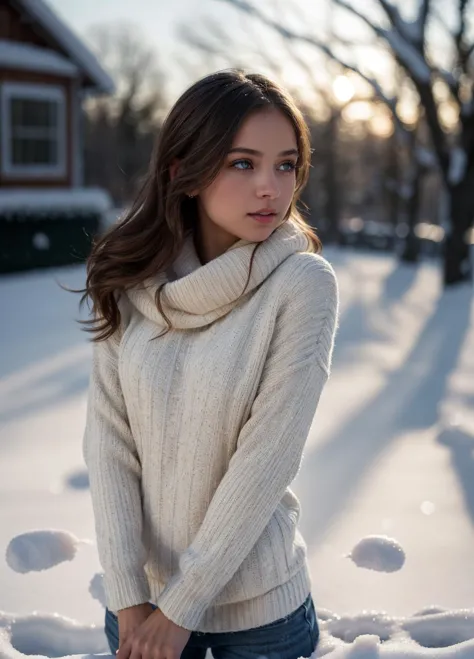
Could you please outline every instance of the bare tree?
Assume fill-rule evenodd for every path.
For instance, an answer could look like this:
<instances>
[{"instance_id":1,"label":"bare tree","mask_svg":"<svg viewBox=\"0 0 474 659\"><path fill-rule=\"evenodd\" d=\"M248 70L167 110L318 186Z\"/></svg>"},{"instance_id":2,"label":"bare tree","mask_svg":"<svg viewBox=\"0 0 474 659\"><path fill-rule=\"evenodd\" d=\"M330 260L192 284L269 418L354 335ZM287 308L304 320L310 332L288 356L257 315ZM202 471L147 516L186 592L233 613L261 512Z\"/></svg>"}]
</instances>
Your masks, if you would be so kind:
<instances>
[{"instance_id":1,"label":"bare tree","mask_svg":"<svg viewBox=\"0 0 474 659\"><path fill-rule=\"evenodd\" d=\"M381 8L386 20L386 26L381 26L366 14L357 9L347 0L332 0L338 5L366 24L381 43L389 49L392 55L411 81L418 95L430 134L433 147L449 200L449 212L445 222L444 265L444 283L448 285L470 280L472 275L468 237L474 218L474 196L472 192L474 181L474 90L472 57L474 50L474 44L468 41L468 8L471 0L456 0L458 27L452 35L454 58L448 69L435 64L430 60L427 35L427 26L431 8L432 0L418 0L418 10L415 20L410 22L403 18L397 6L390 0L374 0L374 6ZM256 17L288 39L310 44L328 56L364 78L391 110L398 129L406 129L397 112L397 100L387 94L378 80L362 71L360 67L348 61L342 61L329 46L309 33L299 33L272 19L247 0L224 0L239 9ZM458 124L451 134L444 129L440 116L440 109L434 87L437 81L446 86L458 111Z\"/></svg>"},{"instance_id":2,"label":"bare tree","mask_svg":"<svg viewBox=\"0 0 474 659\"><path fill-rule=\"evenodd\" d=\"M86 103L87 122L86 129L86 176L109 189L117 204L127 203L134 192L137 177L147 166L155 134L159 129L166 103L163 75L158 67L156 54L135 27L118 23L95 26L90 32L89 38L99 59L115 80L117 90L115 95L91 100Z\"/></svg>"},{"instance_id":3,"label":"bare tree","mask_svg":"<svg viewBox=\"0 0 474 659\"><path fill-rule=\"evenodd\" d=\"M301 97L301 79L299 84L290 82L286 86L306 113L317 146L314 152L318 173L315 166L311 168L311 178L302 198L303 205L311 207L310 222L317 224L327 242L340 242L340 235L343 200L343 188L338 166L338 156L339 128L344 109L352 102L374 102L374 94L356 95L345 102L336 103L333 94L317 80L316 67L308 62L297 49L295 42L282 36L277 48L286 55L284 60L286 64L290 63L303 74L313 95L325 109L327 118L320 127L321 121L315 121L308 101ZM243 23L241 32L245 34L247 44L252 44L250 48L240 48L233 31L229 33L223 24L207 18L198 25L182 24L179 31L180 39L195 52L201 53L207 66L210 62L230 65L245 68L247 63L252 62L252 69L259 65L276 79L281 80L285 77L281 58L272 58L262 39L261 30L256 22L249 20L247 14L243 14ZM235 53L245 52L247 62L242 58L237 58ZM317 181L321 178L321 189L314 194ZM316 208L321 208L321 216L317 217L318 213ZM321 204L313 203L317 197ZM342 72L339 65L338 72Z\"/></svg>"}]
</instances>

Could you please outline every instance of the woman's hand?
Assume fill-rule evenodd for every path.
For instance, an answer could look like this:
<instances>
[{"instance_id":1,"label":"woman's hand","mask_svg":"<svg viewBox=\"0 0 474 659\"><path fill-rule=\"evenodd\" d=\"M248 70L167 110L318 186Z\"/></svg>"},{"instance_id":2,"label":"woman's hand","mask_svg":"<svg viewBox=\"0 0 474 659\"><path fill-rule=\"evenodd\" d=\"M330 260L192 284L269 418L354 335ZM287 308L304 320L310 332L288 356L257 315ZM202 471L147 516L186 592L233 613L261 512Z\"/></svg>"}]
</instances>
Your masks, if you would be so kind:
<instances>
[{"instance_id":1,"label":"woman's hand","mask_svg":"<svg viewBox=\"0 0 474 659\"><path fill-rule=\"evenodd\" d=\"M160 610L156 609L137 627L126 636L123 643L121 641L117 655L117 659L179 659L191 635L191 631L184 629L168 619Z\"/></svg>"},{"instance_id":2,"label":"woman's hand","mask_svg":"<svg viewBox=\"0 0 474 659\"><path fill-rule=\"evenodd\" d=\"M131 634L150 616L153 611L153 608L150 603L144 603L119 610L117 613L119 633L119 650Z\"/></svg>"}]
</instances>

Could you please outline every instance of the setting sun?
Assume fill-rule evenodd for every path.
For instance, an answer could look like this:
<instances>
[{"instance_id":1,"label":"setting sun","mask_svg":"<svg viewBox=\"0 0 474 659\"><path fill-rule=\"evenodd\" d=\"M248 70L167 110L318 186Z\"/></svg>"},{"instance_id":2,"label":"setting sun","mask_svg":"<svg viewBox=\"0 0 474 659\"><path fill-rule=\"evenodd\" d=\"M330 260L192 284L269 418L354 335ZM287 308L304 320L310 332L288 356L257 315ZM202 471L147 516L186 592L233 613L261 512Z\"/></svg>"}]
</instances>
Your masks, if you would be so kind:
<instances>
[{"instance_id":1,"label":"setting sun","mask_svg":"<svg viewBox=\"0 0 474 659\"><path fill-rule=\"evenodd\" d=\"M355 91L354 86L350 79L346 76L341 75L335 78L332 84L333 92L337 100L342 103L345 103L349 101L353 98Z\"/></svg>"}]
</instances>

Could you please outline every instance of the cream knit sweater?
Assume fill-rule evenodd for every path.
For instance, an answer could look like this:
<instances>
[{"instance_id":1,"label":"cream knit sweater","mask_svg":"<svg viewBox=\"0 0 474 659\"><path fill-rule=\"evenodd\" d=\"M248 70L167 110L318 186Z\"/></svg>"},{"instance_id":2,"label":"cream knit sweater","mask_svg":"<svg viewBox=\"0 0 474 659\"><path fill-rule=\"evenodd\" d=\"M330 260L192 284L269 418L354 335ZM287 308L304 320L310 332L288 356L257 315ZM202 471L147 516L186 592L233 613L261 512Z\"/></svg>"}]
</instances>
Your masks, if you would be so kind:
<instances>
[{"instance_id":1,"label":"cream knit sweater","mask_svg":"<svg viewBox=\"0 0 474 659\"><path fill-rule=\"evenodd\" d=\"M89 472L99 554L103 569L108 608L114 611L150 600L157 604L167 617L184 628L206 632L236 631L264 625L289 614L301 604L311 590L304 540L297 529L300 505L289 486L298 472L304 446L330 368L338 317L338 287L332 267L322 256L307 252L307 239L291 220L278 228L257 250L247 291L242 296L254 244L241 240L222 255L202 266L190 235L172 270L121 297L122 327L111 339L94 345L83 452ZM166 325L153 301L156 287L166 281L162 297L165 312L175 328L162 337L154 339Z\"/></svg>"}]
</instances>

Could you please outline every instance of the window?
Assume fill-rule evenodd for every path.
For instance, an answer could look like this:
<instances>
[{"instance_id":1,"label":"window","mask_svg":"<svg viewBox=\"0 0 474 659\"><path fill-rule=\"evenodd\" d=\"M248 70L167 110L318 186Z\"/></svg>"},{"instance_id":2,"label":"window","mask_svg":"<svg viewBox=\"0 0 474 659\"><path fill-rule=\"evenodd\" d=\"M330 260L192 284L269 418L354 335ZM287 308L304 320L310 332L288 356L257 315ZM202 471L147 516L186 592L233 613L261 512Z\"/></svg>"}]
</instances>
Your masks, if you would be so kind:
<instances>
[{"instance_id":1,"label":"window","mask_svg":"<svg viewBox=\"0 0 474 659\"><path fill-rule=\"evenodd\" d=\"M66 172L66 144L65 97L63 88L48 85L7 83L1 86L1 114L4 119L1 123L2 165L2 173L9 176L32 176L37 177L64 176Z\"/></svg>"}]
</instances>

